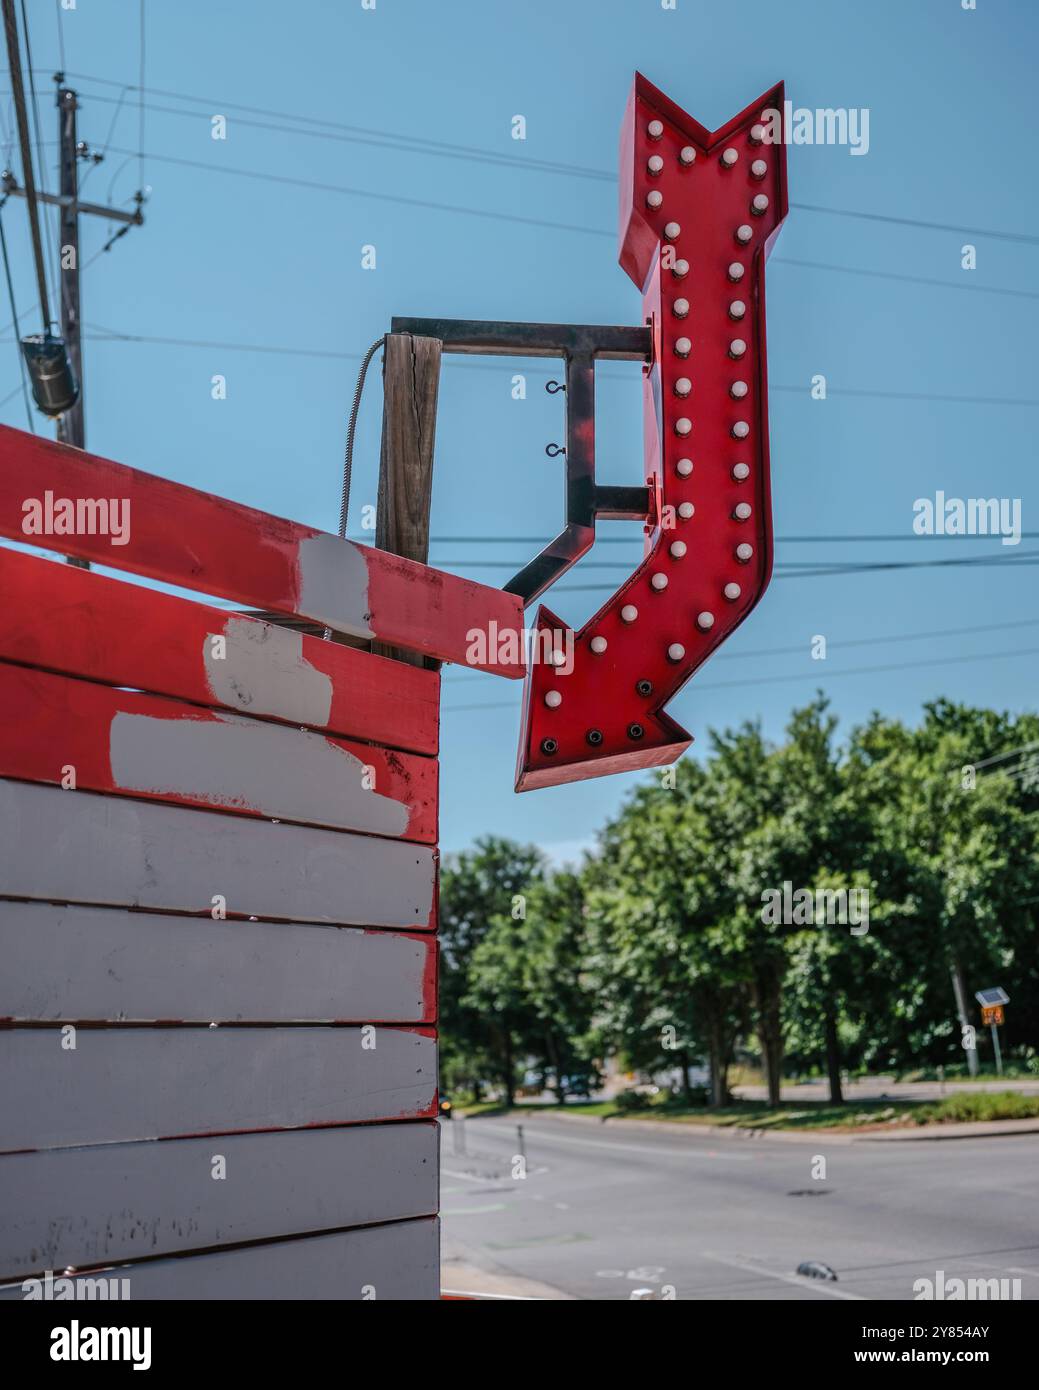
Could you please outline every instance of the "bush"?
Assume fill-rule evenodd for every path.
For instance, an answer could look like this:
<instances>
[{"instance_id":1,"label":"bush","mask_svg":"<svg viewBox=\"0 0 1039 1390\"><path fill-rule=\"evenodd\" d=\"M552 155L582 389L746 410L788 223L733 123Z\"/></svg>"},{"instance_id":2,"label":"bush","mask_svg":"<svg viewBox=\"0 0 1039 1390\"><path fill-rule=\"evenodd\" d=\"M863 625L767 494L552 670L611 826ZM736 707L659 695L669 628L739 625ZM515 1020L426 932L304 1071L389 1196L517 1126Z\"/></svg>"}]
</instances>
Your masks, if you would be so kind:
<instances>
[{"instance_id":1,"label":"bush","mask_svg":"<svg viewBox=\"0 0 1039 1390\"><path fill-rule=\"evenodd\" d=\"M651 1096L642 1091L635 1089L628 1089L618 1093L614 1099L614 1103L620 1113L628 1113L645 1110L649 1108L652 1100Z\"/></svg>"},{"instance_id":2,"label":"bush","mask_svg":"<svg viewBox=\"0 0 1039 1390\"><path fill-rule=\"evenodd\" d=\"M711 1097L709 1090L703 1085L691 1086L688 1098L681 1089L672 1090L661 1103L663 1108L670 1110L685 1110L691 1107L696 1108L703 1108L709 1106Z\"/></svg>"},{"instance_id":3,"label":"bush","mask_svg":"<svg viewBox=\"0 0 1039 1390\"><path fill-rule=\"evenodd\" d=\"M970 1091L951 1096L912 1112L915 1123L986 1121L1039 1117L1039 1097L1013 1092Z\"/></svg>"}]
</instances>

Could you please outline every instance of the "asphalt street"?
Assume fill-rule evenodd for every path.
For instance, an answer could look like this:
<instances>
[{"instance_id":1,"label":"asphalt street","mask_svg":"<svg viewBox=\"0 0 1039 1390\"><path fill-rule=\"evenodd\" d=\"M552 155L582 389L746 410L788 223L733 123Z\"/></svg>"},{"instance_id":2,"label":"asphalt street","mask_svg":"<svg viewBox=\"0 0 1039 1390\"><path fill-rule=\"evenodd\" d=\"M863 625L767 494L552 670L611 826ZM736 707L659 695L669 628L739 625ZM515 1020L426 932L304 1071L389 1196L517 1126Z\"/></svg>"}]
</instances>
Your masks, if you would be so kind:
<instances>
[{"instance_id":1,"label":"asphalt street","mask_svg":"<svg viewBox=\"0 0 1039 1390\"><path fill-rule=\"evenodd\" d=\"M639 1287L679 1299L914 1300L917 1279L1020 1279L1022 1300L1039 1298L1039 1135L891 1142L819 1138L741 1138L685 1129L543 1117L523 1121L522 1147L514 1120L476 1118L442 1124L442 1204L445 1264L495 1277L531 1279L576 1299L629 1299ZM824 1262L839 1276L835 1282L799 1277L796 1266L807 1260ZM825 1178L812 1177L820 1157L826 1160Z\"/></svg>"}]
</instances>

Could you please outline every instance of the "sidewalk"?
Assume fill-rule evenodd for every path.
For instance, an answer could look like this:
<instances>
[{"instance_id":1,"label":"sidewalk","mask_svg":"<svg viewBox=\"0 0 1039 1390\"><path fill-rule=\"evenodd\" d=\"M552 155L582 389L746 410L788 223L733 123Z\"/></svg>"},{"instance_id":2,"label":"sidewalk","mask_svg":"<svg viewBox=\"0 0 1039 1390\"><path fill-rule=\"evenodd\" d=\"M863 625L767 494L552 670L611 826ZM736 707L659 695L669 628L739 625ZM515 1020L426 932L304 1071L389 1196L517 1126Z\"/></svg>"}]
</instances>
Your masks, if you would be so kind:
<instances>
[{"instance_id":1,"label":"sidewalk","mask_svg":"<svg viewBox=\"0 0 1039 1390\"><path fill-rule=\"evenodd\" d=\"M489 1271L461 1260L445 1260L441 1268L441 1287L443 1295L458 1298L470 1298L507 1301L505 1300L562 1300L573 1301L572 1296L545 1284L507 1273Z\"/></svg>"},{"instance_id":2,"label":"sidewalk","mask_svg":"<svg viewBox=\"0 0 1039 1390\"><path fill-rule=\"evenodd\" d=\"M821 1139L835 1143L929 1141L1006 1136L1039 1133L1039 1118L902 1126L888 1130L877 1129L801 1128L795 1130L702 1124L695 1121L611 1117L607 1119L570 1112L544 1111L538 1113L538 1119L582 1125L607 1125L611 1131L636 1129L646 1131L689 1132L702 1141L707 1135L719 1139L773 1139L785 1142L807 1142L818 1144Z\"/></svg>"}]
</instances>

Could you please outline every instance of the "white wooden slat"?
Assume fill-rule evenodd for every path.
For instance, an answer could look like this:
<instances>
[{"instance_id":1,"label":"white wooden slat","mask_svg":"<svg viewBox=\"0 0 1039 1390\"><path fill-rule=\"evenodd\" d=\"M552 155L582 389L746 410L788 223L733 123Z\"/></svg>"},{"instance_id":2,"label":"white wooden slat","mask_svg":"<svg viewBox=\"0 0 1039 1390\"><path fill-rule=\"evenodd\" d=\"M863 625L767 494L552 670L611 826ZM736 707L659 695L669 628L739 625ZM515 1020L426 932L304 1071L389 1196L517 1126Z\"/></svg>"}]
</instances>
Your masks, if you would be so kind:
<instances>
[{"instance_id":1,"label":"white wooden slat","mask_svg":"<svg viewBox=\"0 0 1039 1390\"><path fill-rule=\"evenodd\" d=\"M231 1300L426 1301L439 1299L439 1222L433 1218L370 1227L304 1239L107 1268L103 1273L117 1282L127 1278L132 1301L165 1300ZM21 1282L0 1287L0 1301L24 1300L28 1294Z\"/></svg>"},{"instance_id":2,"label":"white wooden slat","mask_svg":"<svg viewBox=\"0 0 1039 1390\"><path fill-rule=\"evenodd\" d=\"M272 918L419 929L432 926L436 868L435 849L397 841L260 820L0 779L0 896L193 912L211 911L215 898L224 900L227 913Z\"/></svg>"},{"instance_id":3,"label":"white wooden slat","mask_svg":"<svg viewBox=\"0 0 1039 1390\"><path fill-rule=\"evenodd\" d=\"M263 921L224 920L134 912L121 908L65 906L49 903L0 901L0 1020L130 1022L433 1022L436 1009L435 938L430 934Z\"/></svg>"},{"instance_id":4,"label":"white wooden slat","mask_svg":"<svg viewBox=\"0 0 1039 1390\"><path fill-rule=\"evenodd\" d=\"M422 1122L83 1147L0 1157L0 1280L177 1252L430 1215L437 1213L437 1126Z\"/></svg>"},{"instance_id":5,"label":"white wooden slat","mask_svg":"<svg viewBox=\"0 0 1039 1390\"><path fill-rule=\"evenodd\" d=\"M0 1152L159 1138L428 1117L436 1111L437 1047L428 1031L380 1025L373 1030L354 1027L76 1028L0 1028Z\"/></svg>"}]
</instances>

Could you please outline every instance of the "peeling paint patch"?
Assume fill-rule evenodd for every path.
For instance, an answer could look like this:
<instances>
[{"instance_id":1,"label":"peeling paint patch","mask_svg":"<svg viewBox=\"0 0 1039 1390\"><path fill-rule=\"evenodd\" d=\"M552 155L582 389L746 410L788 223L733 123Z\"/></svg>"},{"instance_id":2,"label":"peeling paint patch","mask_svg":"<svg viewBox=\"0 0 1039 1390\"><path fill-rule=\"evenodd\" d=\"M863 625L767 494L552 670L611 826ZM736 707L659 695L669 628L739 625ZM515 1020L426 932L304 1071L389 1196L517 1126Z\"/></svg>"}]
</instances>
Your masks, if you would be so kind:
<instances>
[{"instance_id":1,"label":"peeling paint patch","mask_svg":"<svg viewBox=\"0 0 1039 1390\"><path fill-rule=\"evenodd\" d=\"M396 836L406 833L410 812L406 805L364 786L362 760L320 735L222 714L207 718L165 719L119 711L110 727L110 762L114 783L122 790L178 795L219 807L245 809L267 816L326 824Z\"/></svg>"},{"instance_id":2,"label":"peeling paint patch","mask_svg":"<svg viewBox=\"0 0 1039 1390\"><path fill-rule=\"evenodd\" d=\"M203 659L208 687L214 701L256 715L271 715L307 725L323 726L329 722L333 696L332 678L311 665L303 655L301 633L249 619L232 616L224 625L222 633L206 634L203 646ZM226 641L225 655L219 659L213 657L213 639L221 635Z\"/></svg>"},{"instance_id":3,"label":"peeling paint patch","mask_svg":"<svg viewBox=\"0 0 1039 1390\"><path fill-rule=\"evenodd\" d=\"M335 536L322 533L300 541L298 552L298 598L295 606L299 613L341 631L364 637L374 636L370 623L368 567L364 548Z\"/></svg>"}]
</instances>

